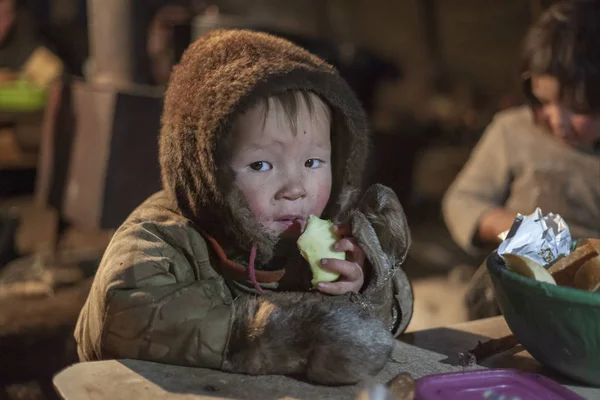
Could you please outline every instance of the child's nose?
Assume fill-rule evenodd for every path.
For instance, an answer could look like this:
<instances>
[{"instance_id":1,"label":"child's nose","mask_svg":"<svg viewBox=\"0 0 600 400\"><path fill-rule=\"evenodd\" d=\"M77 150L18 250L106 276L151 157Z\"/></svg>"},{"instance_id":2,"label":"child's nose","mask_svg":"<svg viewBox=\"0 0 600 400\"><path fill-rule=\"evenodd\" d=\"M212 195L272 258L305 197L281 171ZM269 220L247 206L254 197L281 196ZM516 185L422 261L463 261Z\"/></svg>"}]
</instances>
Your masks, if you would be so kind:
<instances>
[{"instance_id":1,"label":"child's nose","mask_svg":"<svg viewBox=\"0 0 600 400\"><path fill-rule=\"evenodd\" d=\"M292 201L300 199L306 196L306 191L303 184L300 182L294 182L290 183L281 189L276 195L276 200L288 200Z\"/></svg>"}]
</instances>

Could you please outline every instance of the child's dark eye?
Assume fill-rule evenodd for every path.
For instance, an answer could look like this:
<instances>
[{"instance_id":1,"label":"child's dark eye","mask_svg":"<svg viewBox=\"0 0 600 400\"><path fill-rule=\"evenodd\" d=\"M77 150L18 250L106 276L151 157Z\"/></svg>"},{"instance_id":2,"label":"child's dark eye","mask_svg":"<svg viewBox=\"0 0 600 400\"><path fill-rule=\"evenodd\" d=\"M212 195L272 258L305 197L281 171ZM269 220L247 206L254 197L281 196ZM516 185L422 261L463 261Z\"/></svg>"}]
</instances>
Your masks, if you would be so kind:
<instances>
[{"instance_id":1,"label":"child's dark eye","mask_svg":"<svg viewBox=\"0 0 600 400\"><path fill-rule=\"evenodd\" d=\"M312 169L320 167L323 164L322 161L321 161L317 159L308 159L305 163L305 167L308 168L312 168Z\"/></svg>"},{"instance_id":2,"label":"child's dark eye","mask_svg":"<svg viewBox=\"0 0 600 400\"><path fill-rule=\"evenodd\" d=\"M259 161L252 163L249 165L252 170L261 172L266 171L272 169L272 165L269 163L265 161Z\"/></svg>"}]
</instances>

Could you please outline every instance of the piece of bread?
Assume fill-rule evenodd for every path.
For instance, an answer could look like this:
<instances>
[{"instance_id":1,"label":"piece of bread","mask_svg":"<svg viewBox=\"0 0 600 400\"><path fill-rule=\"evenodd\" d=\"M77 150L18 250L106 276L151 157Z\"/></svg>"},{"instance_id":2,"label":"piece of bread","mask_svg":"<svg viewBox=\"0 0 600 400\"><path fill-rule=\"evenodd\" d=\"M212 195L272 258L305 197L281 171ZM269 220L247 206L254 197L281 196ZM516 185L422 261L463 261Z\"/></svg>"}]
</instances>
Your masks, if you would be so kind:
<instances>
[{"instance_id":1,"label":"piece of bread","mask_svg":"<svg viewBox=\"0 0 600 400\"><path fill-rule=\"evenodd\" d=\"M64 66L60 58L43 46L38 46L25 63L21 72L21 77L39 87L45 89L49 87L51 83L63 73Z\"/></svg>"},{"instance_id":2,"label":"piece of bread","mask_svg":"<svg viewBox=\"0 0 600 400\"><path fill-rule=\"evenodd\" d=\"M585 243L588 244L594 248L599 255L600 253L600 239L592 238L590 238L585 240Z\"/></svg>"},{"instance_id":3,"label":"piece of bread","mask_svg":"<svg viewBox=\"0 0 600 400\"><path fill-rule=\"evenodd\" d=\"M600 240L596 239L587 239L571 253L557 261L548 268L548 272L553 276L557 284L563 286L573 286L575 274L585 263L600 254Z\"/></svg>"},{"instance_id":4,"label":"piece of bread","mask_svg":"<svg viewBox=\"0 0 600 400\"><path fill-rule=\"evenodd\" d=\"M600 255L597 255L583 264L578 270L575 275L573 281L573 286L576 288L589 291L600 291Z\"/></svg>"}]
</instances>

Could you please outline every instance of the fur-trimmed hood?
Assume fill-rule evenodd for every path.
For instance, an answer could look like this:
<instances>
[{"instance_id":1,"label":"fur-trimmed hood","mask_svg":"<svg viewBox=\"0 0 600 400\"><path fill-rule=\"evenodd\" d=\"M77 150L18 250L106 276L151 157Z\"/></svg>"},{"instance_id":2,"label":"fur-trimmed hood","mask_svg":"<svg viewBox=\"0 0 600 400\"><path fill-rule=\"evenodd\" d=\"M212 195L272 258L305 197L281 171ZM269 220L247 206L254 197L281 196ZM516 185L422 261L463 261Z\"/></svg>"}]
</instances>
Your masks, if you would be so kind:
<instances>
[{"instance_id":1,"label":"fur-trimmed hood","mask_svg":"<svg viewBox=\"0 0 600 400\"><path fill-rule=\"evenodd\" d=\"M332 140L333 182L331 197L323 217L344 221L347 212L355 206L362 191L362 181L368 152L370 131L366 115L353 91L333 67L307 51L287 41L267 34L241 30L219 30L207 33L189 46L178 65L174 67L166 93L160 139L160 164L164 189L176 202L181 213L213 236L230 251L247 254L252 245L258 245L258 260L265 263L271 258L277 240L260 229L239 192L232 186L233 176L220 158L220 149L231 128L236 116L248 109L260 97L288 90L301 89L316 92L332 109L334 117Z\"/></svg>"}]
</instances>

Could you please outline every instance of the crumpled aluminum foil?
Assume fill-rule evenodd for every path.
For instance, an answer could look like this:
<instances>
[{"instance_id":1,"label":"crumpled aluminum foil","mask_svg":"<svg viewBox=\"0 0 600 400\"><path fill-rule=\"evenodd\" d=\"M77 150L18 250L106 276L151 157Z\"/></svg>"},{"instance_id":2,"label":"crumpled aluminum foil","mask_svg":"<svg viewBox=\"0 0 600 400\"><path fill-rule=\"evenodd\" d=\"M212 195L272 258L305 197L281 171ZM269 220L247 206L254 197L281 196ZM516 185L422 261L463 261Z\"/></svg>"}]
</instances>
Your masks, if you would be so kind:
<instances>
[{"instance_id":1,"label":"crumpled aluminum foil","mask_svg":"<svg viewBox=\"0 0 600 400\"><path fill-rule=\"evenodd\" d=\"M541 209L538 207L535 212L528 216L518 215L510 229L499 236L503 241L500 245L497 252L500 255L509 253L529 258L543 266L547 266L560 257L568 255L571 251L572 239L569 228L566 223L560 215L551 213L543 216Z\"/></svg>"}]
</instances>

